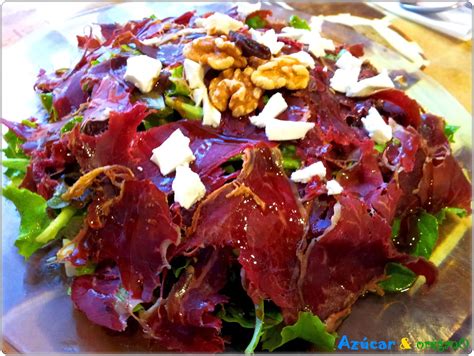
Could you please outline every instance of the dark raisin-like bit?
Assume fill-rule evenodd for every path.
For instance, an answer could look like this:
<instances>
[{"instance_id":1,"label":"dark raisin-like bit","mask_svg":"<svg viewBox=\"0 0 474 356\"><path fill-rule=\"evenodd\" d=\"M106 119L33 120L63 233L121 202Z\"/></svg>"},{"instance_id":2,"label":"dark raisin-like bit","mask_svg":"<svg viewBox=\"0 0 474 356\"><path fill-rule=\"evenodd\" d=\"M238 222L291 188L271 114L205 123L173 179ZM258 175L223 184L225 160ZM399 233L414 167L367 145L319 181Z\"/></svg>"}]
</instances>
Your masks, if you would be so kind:
<instances>
[{"instance_id":1,"label":"dark raisin-like bit","mask_svg":"<svg viewBox=\"0 0 474 356\"><path fill-rule=\"evenodd\" d=\"M248 57L252 57L252 56L264 59L271 59L271 52L269 48L240 33L235 32L230 30L229 35L229 39L237 45L241 50L244 56Z\"/></svg>"}]
</instances>

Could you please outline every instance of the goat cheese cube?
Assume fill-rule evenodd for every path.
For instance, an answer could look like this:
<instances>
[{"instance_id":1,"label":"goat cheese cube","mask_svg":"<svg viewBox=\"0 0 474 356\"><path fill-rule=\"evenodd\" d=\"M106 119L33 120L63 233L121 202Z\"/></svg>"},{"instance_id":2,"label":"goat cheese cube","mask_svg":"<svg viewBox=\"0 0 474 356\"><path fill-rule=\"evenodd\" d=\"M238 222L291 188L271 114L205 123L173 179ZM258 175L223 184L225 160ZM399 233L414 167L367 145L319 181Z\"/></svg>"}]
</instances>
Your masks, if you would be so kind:
<instances>
[{"instance_id":1,"label":"goat cheese cube","mask_svg":"<svg viewBox=\"0 0 474 356\"><path fill-rule=\"evenodd\" d=\"M251 35L253 40L269 48L272 54L278 54L284 46L283 42L278 41L278 37L276 33L273 29L263 32L256 30L251 28L249 31Z\"/></svg>"},{"instance_id":2,"label":"goat cheese cube","mask_svg":"<svg viewBox=\"0 0 474 356\"><path fill-rule=\"evenodd\" d=\"M326 186L328 193L326 194L330 195L334 195L341 194L343 190L343 187L334 179L332 180L331 180L326 183Z\"/></svg>"},{"instance_id":3,"label":"goat cheese cube","mask_svg":"<svg viewBox=\"0 0 474 356\"><path fill-rule=\"evenodd\" d=\"M353 86L357 81L360 73L360 69L337 69L334 73L332 78L330 78L330 87L336 91L343 93L346 93L352 85Z\"/></svg>"},{"instance_id":4,"label":"goat cheese cube","mask_svg":"<svg viewBox=\"0 0 474 356\"><path fill-rule=\"evenodd\" d=\"M175 170L179 166L188 164L196 159L189 145L191 140L183 134L180 129L177 129L158 147L152 150L152 155L150 160L158 166L163 175L167 175Z\"/></svg>"},{"instance_id":5,"label":"goat cheese cube","mask_svg":"<svg viewBox=\"0 0 474 356\"><path fill-rule=\"evenodd\" d=\"M217 127L220 125L221 117L221 113L218 109L213 106L209 98L207 90L204 87L203 97L202 99L203 103L203 119L202 121L203 125L207 125L213 127Z\"/></svg>"},{"instance_id":6,"label":"goat cheese cube","mask_svg":"<svg viewBox=\"0 0 474 356\"><path fill-rule=\"evenodd\" d=\"M326 168L322 162L318 161L318 162L312 164L308 166L298 170L294 171L291 175L291 180L295 182L302 183L308 183L315 175L323 179L326 175Z\"/></svg>"},{"instance_id":7,"label":"goat cheese cube","mask_svg":"<svg viewBox=\"0 0 474 356\"><path fill-rule=\"evenodd\" d=\"M124 77L125 80L133 84L143 93L149 93L153 88L155 81L158 77L162 68L161 62L157 59L150 57L146 55L140 55L136 56L130 57L127 60L127 64L126 71Z\"/></svg>"},{"instance_id":8,"label":"goat cheese cube","mask_svg":"<svg viewBox=\"0 0 474 356\"><path fill-rule=\"evenodd\" d=\"M359 69L359 72L363 62L362 60L358 58L353 56L349 51L345 50L344 51L336 62L336 66L339 68L348 70L355 69Z\"/></svg>"},{"instance_id":9,"label":"goat cheese cube","mask_svg":"<svg viewBox=\"0 0 474 356\"><path fill-rule=\"evenodd\" d=\"M221 13L216 12L212 15L206 18L200 18L195 21L197 26L205 28L208 34L223 34L228 35L230 31L237 31L245 25L240 21L236 20L229 16Z\"/></svg>"},{"instance_id":10,"label":"goat cheese cube","mask_svg":"<svg viewBox=\"0 0 474 356\"><path fill-rule=\"evenodd\" d=\"M367 131L369 135L376 143L380 144L384 144L392 139L392 127L386 123L378 111L374 107L370 108L367 116L361 119L365 130Z\"/></svg>"},{"instance_id":11,"label":"goat cheese cube","mask_svg":"<svg viewBox=\"0 0 474 356\"><path fill-rule=\"evenodd\" d=\"M172 184L172 189L174 193L174 200L186 209L191 208L196 202L200 200L204 197L206 193L206 189L200 178L198 174L194 172L186 165L181 165L176 168L176 174Z\"/></svg>"},{"instance_id":12,"label":"goat cheese cube","mask_svg":"<svg viewBox=\"0 0 474 356\"><path fill-rule=\"evenodd\" d=\"M332 40L320 37L314 37L309 44L308 51L316 57L321 57L325 55L326 54L326 50L333 51L335 50L335 45L333 41Z\"/></svg>"},{"instance_id":13,"label":"goat cheese cube","mask_svg":"<svg viewBox=\"0 0 474 356\"><path fill-rule=\"evenodd\" d=\"M259 2L254 3L248 2L238 2L237 12L242 16L245 17L252 13L260 10L261 8L261 3Z\"/></svg>"},{"instance_id":14,"label":"goat cheese cube","mask_svg":"<svg viewBox=\"0 0 474 356\"><path fill-rule=\"evenodd\" d=\"M266 121L269 119L275 118L286 110L288 106L286 102L281 93L276 93L272 95L263 109L257 116L252 116L249 118L251 123L256 126L262 128L266 126Z\"/></svg>"},{"instance_id":15,"label":"goat cheese cube","mask_svg":"<svg viewBox=\"0 0 474 356\"><path fill-rule=\"evenodd\" d=\"M189 59L184 60L183 68L185 77L189 85L190 89L195 89L200 87L204 85L204 69L202 65L196 62Z\"/></svg>"},{"instance_id":16,"label":"goat cheese cube","mask_svg":"<svg viewBox=\"0 0 474 356\"><path fill-rule=\"evenodd\" d=\"M268 139L274 141L281 141L301 139L305 137L306 133L313 128L314 128L315 124L313 123L298 121L292 121L280 120L271 118L266 120L265 132Z\"/></svg>"},{"instance_id":17,"label":"goat cheese cube","mask_svg":"<svg viewBox=\"0 0 474 356\"><path fill-rule=\"evenodd\" d=\"M315 63L314 59L309 53L304 51L299 51L301 52L294 53L290 55L289 56L294 58L298 60L304 65L312 69L315 67Z\"/></svg>"},{"instance_id":18,"label":"goat cheese cube","mask_svg":"<svg viewBox=\"0 0 474 356\"><path fill-rule=\"evenodd\" d=\"M347 97L365 97L373 94L378 91L390 88L394 88L394 84L388 74L387 69L383 69L378 75L368 78L362 80L357 82L350 86L346 93Z\"/></svg>"}]
</instances>

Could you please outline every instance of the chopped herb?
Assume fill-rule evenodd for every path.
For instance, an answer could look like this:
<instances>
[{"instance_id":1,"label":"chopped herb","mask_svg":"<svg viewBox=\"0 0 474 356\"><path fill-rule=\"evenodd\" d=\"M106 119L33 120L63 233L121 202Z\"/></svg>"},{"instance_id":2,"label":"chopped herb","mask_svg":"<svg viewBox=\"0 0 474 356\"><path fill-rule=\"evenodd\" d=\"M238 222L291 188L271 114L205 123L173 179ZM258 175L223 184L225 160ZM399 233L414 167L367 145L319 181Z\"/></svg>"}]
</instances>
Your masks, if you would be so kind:
<instances>
[{"instance_id":1,"label":"chopped herb","mask_svg":"<svg viewBox=\"0 0 474 356\"><path fill-rule=\"evenodd\" d=\"M454 143L454 134L458 131L460 127L458 126L446 124L444 130L445 135L450 143Z\"/></svg>"},{"instance_id":2,"label":"chopped herb","mask_svg":"<svg viewBox=\"0 0 474 356\"><path fill-rule=\"evenodd\" d=\"M289 20L289 22L290 26L295 28L300 29L311 30L311 29L306 20L301 18L296 15L292 15Z\"/></svg>"},{"instance_id":3,"label":"chopped herb","mask_svg":"<svg viewBox=\"0 0 474 356\"><path fill-rule=\"evenodd\" d=\"M389 292L403 292L409 289L413 284L417 277L415 273L409 269L400 264L396 263L388 263L385 268L385 272L388 278L378 283L378 284L384 291Z\"/></svg>"},{"instance_id":4,"label":"chopped herb","mask_svg":"<svg viewBox=\"0 0 474 356\"><path fill-rule=\"evenodd\" d=\"M245 22L250 28L257 29L265 28L266 24L267 26L267 21L263 19L258 15L254 15L254 16L247 18L246 22Z\"/></svg>"}]
</instances>

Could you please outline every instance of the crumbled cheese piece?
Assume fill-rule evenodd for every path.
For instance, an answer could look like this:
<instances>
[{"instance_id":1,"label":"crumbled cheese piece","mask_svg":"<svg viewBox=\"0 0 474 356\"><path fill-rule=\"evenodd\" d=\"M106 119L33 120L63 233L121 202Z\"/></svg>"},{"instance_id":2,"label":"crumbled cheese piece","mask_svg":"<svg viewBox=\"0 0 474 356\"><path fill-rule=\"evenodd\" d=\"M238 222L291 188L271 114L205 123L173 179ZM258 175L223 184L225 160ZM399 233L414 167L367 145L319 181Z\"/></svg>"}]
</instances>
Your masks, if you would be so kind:
<instances>
[{"instance_id":1,"label":"crumbled cheese piece","mask_svg":"<svg viewBox=\"0 0 474 356\"><path fill-rule=\"evenodd\" d=\"M253 40L269 48L273 55L278 54L285 45L283 42L278 41L278 37L276 33L273 29L263 32L251 28L249 31L251 35Z\"/></svg>"},{"instance_id":2,"label":"crumbled cheese piece","mask_svg":"<svg viewBox=\"0 0 474 356\"><path fill-rule=\"evenodd\" d=\"M334 51L335 49L335 45L333 41L332 40L321 37L317 38L313 38L313 39L309 44L308 51L317 57L321 57L325 55L327 50L330 51Z\"/></svg>"},{"instance_id":3,"label":"crumbled cheese piece","mask_svg":"<svg viewBox=\"0 0 474 356\"><path fill-rule=\"evenodd\" d=\"M291 180L295 182L306 183L310 181L312 177L317 176L323 179L326 175L326 168L322 162L318 161L318 162L312 164L308 166L298 170L294 171L291 175Z\"/></svg>"},{"instance_id":4,"label":"crumbled cheese piece","mask_svg":"<svg viewBox=\"0 0 474 356\"><path fill-rule=\"evenodd\" d=\"M360 59L354 56L348 51L344 50L337 61L336 62L336 66L341 69L350 70L359 68L360 69L362 65L363 61Z\"/></svg>"},{"instance_id":5,"label":"crumbled cheese piece","mask_svg":"<svg viewBox=\"0 0 474 356\"><path fill-rule=\"evenodd\" d=\"M203 117L202 124L214 127L218 127L221 119L221 114L212 104L209 98L207 89L204 83L204 67L200 64L194 61L187 59L185 59L183 66L184 74L189 86L192 90L192 96L194 101L197 106L203 104Z\"/></svg>"},{"instance_id":6,"label":"crumbled cheese piece","mask_svg":"<svg viewBox=\"0 0 474 356\"><path fill-rule=\"evenodd\" d=\"M292 121L280 120L272 118L266 121L265 132L268 139L274 141L281 141L301 139L305 137L306 133L313 128L314 128L315 124L313 123L298 121Z\"/></svg>"},{"instance_id":7,"label":"crumbled cheese piece","mask_svg":"<svg viewBox=\"0 0 474 356\"><path fill-rule=\"evenodd\" d=\"M343 190L343 188L335 179L331 180L326 183L326 186L328 193L326 194L330 195L334 195L341 194Z\"/></svg>"},{"instance_id":8,"label":"crumbled cheese piece","mask_svg":"<svg viewBox=\"0 0 474 356\"><path fill-rule=\"evenodd\" d=\"M157 59L144 55L139 55L137 56L129 57L127 60L126 72L124 76L125 80L135 85L142 93L146 93L150 92L153 88L155 81L158 77L162 68L161 62Z\"/></svg>"},{"instance_id":9,"label":"crumbled cheese piece","mask_svg":"<svg viewBox=\"0 0 474 356\"><path fill-rule=\"evenodd\" d=\"M187 164L195 160L195 157L189 146L190 140L188 137L184 136L180 129L176 129L159 147L153 149L150 160L158 166L163 175L167 175L175 170L178 166Z\"/></svg>"},{"instance_id":10,"label":"crumbled cheese piece","mask_svg":"<svg viewBox=\"0 0 474 356\"><path fill-rule=\"evenodd\" d=\"M394 88L394 85L391 79L388 75L387 69L383 69L378 75L368 78L362 80L350 86L346 94L349 97L365 97L373 94L378 91L390 88Z\"/></svg>"},{"instance_id":11,"label":"crumbled cheese piece","mask_svg":"<svg viewBox=\"0 0 474 356\"><path fill-rule=\"evenodd\" d=\"M218 109L213 106L209 98L207 90L204 90L203 95L202 102L203 100L203 117L202 124L214 127L218 127L220 125L221 117L221 113Z\"/></svg>"},{"instance_id":12,"label":"crumbled cheese piece","mask_svg":"<svg viewBox=\"0 0 474 356\"><path fill-rule=\"evenodd\" d=\"M195 89L204 86L204 69L202 65L196 62L189 59L184 60L183 68L185 77L189 85L190 89Z\"/></svg>"},{"instance_id":13,"label":"crumbled cheese piece","mask_svg":"<svg viewBox=\"0 0 474 356\"><path fill-rule=\"evenodd\" d=\"M299 51L301 52L297 52L290 55L289 56L294 58L298 60L304 65L312 69L315 67L315 62L313 58L309 53L304 51Z\"/></svg>"},{"instance_id":14,"label":"crumbled cheese piece","mask_svg":"<svg viewBox=\"0 0 474 356\"><path fill-rule=\"evenodd\" d=\"M281 93L276 93L272 95L263 109L257 116L252 116L249 118L251 123L256 126L262 128L266 126L266 121L270 119L275 118L286 110L288 106L286 102Z\"/></svg>"},{"instance_id":15,"label":"crumbled cheese piece","mask_svg":"<svg viewBox=\"0 0 474 356\"><path fill-rule=\"evenodd\" d=\"M392 127L386 123L376 108L373 107L369 109L367 116L361 119L365 130L367 131L369 135L376 143L380 144L384 144L392 139Z\"/></svg>"},{"instance_id":16,"label":"crumbled cheese piece","mask_svg":"<svg viewBox=\"0 0 474 356\"><path fill-rule=\"evenodd\" d=\"M174 200L180 204L183 208L188 209L193 206L196 202L200 200L204 197L206 193L206 189L200 178L198 174L194 172L186 165L181 165L176 168L176 175L174 179L172 184L172 188L174 193Z\"/></svg>"},{"instance_id":17,"label":"crumbled cheese piece","mask_svg":"<svg viewBox=\"0 0 474 356\"><path fill-rule=\"evenodd\" d=\"M237 12L242 16L245 17L252 13L260 10L261 8L261 3L259 2L254 3L248 2L238 2Z\"/></svg>"},{"instance_id":18,"label":"crumbled cheese piece","mask_svg":"<svg viewBox=\"0 0 474 356\"><path fill-rule=\"evenodd\" d=\"M346 93L350 87L357 83L361 68L362 64L362 60L351 55L349 51L344 51L344 52L337 61L335 65L339 68L335 72L333 76L330 80L330 84L331 88L339 92Z\"/></svg>"},{"instance_id":19,"label":"crumbled cheese piece","mask_svg":"<svg viewBox=\"0 0 474 356\"><path fill-rule=\"evenodd\" d=\"M229 35L229 31L237 31L245 25L240 21L236 20L229 16L221 13L216 12L212 15L206 18L200 18L195 21L196 25L200 27L204 27L209 34L213 34L217 33Z\"/></svg>"},{"instance_id":20,"label":"crumbled cheese piece","mask_svg":"<svg viewBox=\"0 0 474 356\"><path fill-rule=\"evenodd\" d=\"M281 33L277 35L280 37L284 37L292 39L297 41L303 44L308 44L311 42L311 38L314 34L313 32L305 29L300 29L292 27L285 27L281 29ZM318 35L319 37L319 32Z\"/></svg>"}]
</instances>

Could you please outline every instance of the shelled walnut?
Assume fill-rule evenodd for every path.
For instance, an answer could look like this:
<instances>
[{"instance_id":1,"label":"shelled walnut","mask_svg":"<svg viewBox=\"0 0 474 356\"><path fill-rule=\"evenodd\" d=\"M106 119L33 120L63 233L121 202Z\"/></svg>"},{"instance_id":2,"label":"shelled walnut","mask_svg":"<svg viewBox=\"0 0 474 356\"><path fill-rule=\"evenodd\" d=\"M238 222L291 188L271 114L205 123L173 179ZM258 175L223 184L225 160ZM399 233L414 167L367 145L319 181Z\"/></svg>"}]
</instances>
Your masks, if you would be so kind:
<instances>
[{"instance_id":1,"label":"shelled walnut","mask_svg":"<svg viewBox=\"0 0 474 356\"><path fill-rule=\"evenodd\" d=\"M298 59L288 56L280 56L282 57L277 57L261 65L252 73L251 78L254 85L263 89L268 90L278 89L284 87L291 90L303 89L307 87L309 80L309 72L305 66Z\"/></svg>"},{"instance_id":2,"label":"shelled walnut","mask_svg":"<svg viewBox=\"0 0 474 356\"><path fill-rule=\"evenodd\" d=\"M242 51L233 43L227 40L225 36L215 37L206 36L194 40L186 45L183 50L183 54L187 58L204 65L208 64L212 68L218 70L224 70L230 68L242 68L247 66L247 59L242 55Z\"/></svg>"},{"instance_id":3,"label":"shelled walnut","mask_svg":"<svg viewBox=\"0 0 474 356\"><path fill-rule=\"evenodd\" d=\"M218 110L222 112L226 110L228 105L233 117L238 117L249 114L257 108L259 100L263 94L263 90L257 87L252 83L251 78L254 68L248 67L243 70L239 69L228 69L220 73L220 75L212 80L209 87L209 94L211 102Z\"/></svg>"}]
</instances>

